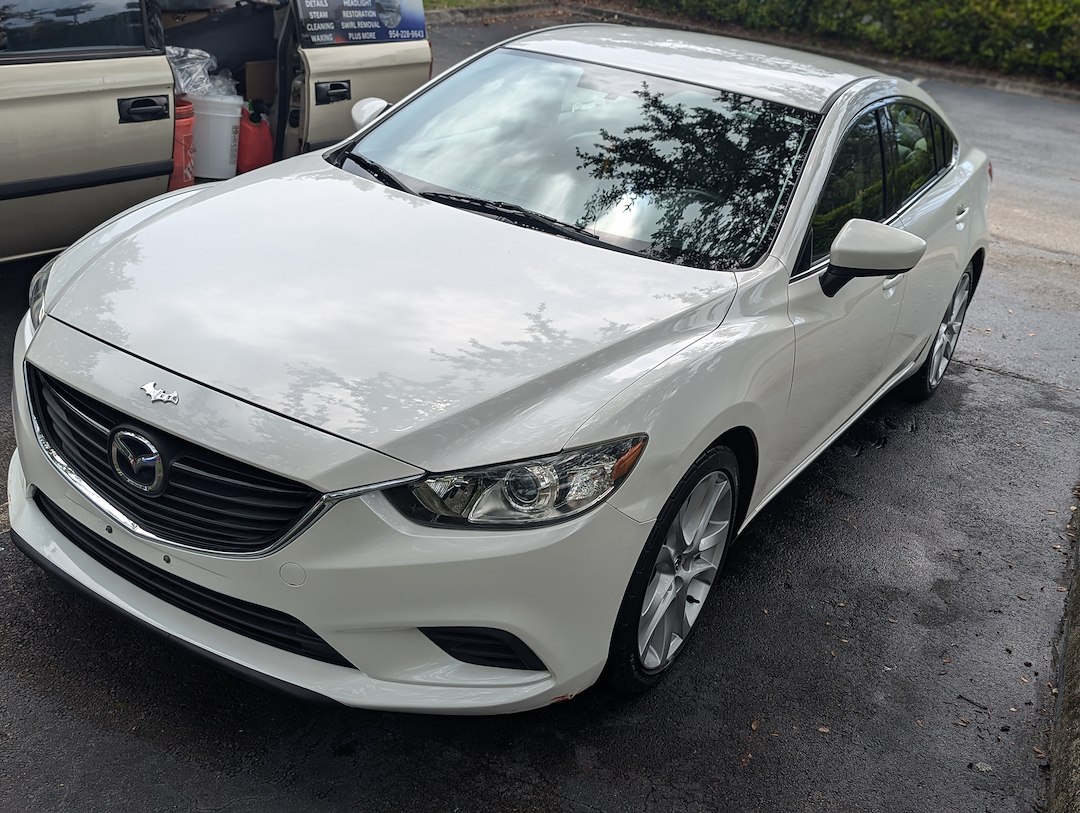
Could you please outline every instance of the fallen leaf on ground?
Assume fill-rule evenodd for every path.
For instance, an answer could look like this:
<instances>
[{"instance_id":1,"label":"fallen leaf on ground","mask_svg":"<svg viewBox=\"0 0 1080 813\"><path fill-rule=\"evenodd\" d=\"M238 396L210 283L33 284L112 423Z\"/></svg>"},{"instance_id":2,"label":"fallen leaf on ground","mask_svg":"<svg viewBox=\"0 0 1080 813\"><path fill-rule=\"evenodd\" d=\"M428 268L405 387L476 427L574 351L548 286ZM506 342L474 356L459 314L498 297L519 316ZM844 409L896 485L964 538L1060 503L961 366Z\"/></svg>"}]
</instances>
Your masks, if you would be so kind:
<instances>
[{"instance_id":1,"label":"fallen leaf on ground","mask_svg":"<svg viewBox=\"0 0 1080 813\"><path fill-rule=\"evenodd\" d=\"M984 762L972 762L974 763L969 763L969 767L977 771L984 773L991 773L993 770L992 766Z\"/></svg>"},{"instance_id":2,"label":"fallen leaf on ground","mask_svg":"<svg viewBox=\"0 0 1080 813\"><path fill-rule=\"evenodd\" d=\"M969 724L969 720L965 718L961 717L954 722L955 725L962 727L967 727Z\"/></svg>"},{"instance_id":3,"label":"fallen leaf on ground","mask_svg":"<svg viewBox=\"0 0 1080 813\"><path fill-rule=\"evenodd\" d=\"M821 733L830 733L830 728L826 726L820 726L817 730Z\"/></svg>"},{"instance_id":4,"label":"fallen leaf on ground","mask_svg":"<svg viewBox=\"0 0 1080 813\"><path fill-rule=\"evenodd\" d=\"M759 721L755 719L751 723L751 730L755 731L758 730L759 726Z\"/></svg>"}]
</instances>

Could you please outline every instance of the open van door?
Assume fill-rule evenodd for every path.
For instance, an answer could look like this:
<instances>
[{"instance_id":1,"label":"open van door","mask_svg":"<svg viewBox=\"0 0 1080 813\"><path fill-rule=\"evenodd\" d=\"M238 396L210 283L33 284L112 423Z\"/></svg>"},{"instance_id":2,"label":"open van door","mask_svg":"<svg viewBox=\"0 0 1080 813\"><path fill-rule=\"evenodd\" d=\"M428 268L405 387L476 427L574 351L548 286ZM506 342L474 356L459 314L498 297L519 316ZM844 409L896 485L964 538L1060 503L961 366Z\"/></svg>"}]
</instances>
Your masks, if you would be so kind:
<instances>
[{"instance_id":1,"label":"open van door","mask_svg":"<svg viewBox=\"0 0 1080 813\"><path fill-rule=\"evenodd\" d=\"M349 136L353 131L351 109L355 101L372 95L395 103L430 78L432 57L426 31L422 0L293 0L298 39L301 70L294 80L290 98L290 125L296 129L295 137L285 140L296 144L301 152L322 149Z\"/></svg>"},{"instance_id":2,"label":"open van door","mask_svg":"<svg viewBox=\"0 0 1080 813\"><path fill-rule=\"evenodd\" d=\"M173 137L173 77L164 52L159 23L148 15L145 0L82 0L78 5L57 0L5 0L0 7L0 259L26 256L62 249L92 228L126 208L166 190L172 167Z\"/></svg>"}]
</instances>

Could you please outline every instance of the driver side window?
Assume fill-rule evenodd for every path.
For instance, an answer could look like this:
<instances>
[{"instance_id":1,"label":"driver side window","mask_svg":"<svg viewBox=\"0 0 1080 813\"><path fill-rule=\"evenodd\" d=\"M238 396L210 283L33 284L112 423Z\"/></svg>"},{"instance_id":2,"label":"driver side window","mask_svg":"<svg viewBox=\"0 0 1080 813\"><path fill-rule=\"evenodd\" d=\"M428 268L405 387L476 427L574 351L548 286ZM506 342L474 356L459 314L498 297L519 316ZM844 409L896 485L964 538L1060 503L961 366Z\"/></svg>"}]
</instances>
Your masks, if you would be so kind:
<instances>
[{"instance_id":1,"label":"driver side window","mask_svg":"<svg viewBox=\"0 0 1080 813\"><path fill-rule=\"evenodd\" d=\"M811 264L827 257L832 243L841 228L852 218L880 221L884 214L884 178L879 125L877 111L869 111L856 120L840 144L811 221L812 239Z\"/></svg>"}]
</instances>

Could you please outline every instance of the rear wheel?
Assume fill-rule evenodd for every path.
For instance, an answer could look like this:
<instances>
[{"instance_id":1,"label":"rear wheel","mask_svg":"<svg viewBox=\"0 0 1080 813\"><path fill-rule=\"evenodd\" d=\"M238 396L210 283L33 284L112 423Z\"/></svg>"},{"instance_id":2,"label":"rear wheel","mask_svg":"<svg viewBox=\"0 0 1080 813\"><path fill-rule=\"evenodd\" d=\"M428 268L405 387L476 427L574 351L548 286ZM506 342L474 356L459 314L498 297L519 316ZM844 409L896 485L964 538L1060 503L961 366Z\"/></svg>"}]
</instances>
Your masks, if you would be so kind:
<instances>
[{"instance_id":1,"label":"rear wheel","mask_svg":"<svg viewBox=\"0 0 1080 813\"><path fill-rule=\"evenodd\" d=\"M701 456L674 491L662 511L643 550L625 594L616 623L603 682L618 692L636 694L653 686L683 652L723 564L733 533L739 490L738 466L734 454L726 447L716 447Z\"/></svg>"},{"instance_id":2,"label":"rear wheel","mask_svg":"<svg viewBox=\"0 0 1080 813\"><path fill-rule=\"evenodd\" d=\"M936 390L943 379L956 348L971 297L973 281L973 270L970 263L963 273L943 318L934 335L930 351L925 362L913 376L905 381L901 386L901 392L911 400L917 401L929 398Z\"/></svg>"}]
</instances>

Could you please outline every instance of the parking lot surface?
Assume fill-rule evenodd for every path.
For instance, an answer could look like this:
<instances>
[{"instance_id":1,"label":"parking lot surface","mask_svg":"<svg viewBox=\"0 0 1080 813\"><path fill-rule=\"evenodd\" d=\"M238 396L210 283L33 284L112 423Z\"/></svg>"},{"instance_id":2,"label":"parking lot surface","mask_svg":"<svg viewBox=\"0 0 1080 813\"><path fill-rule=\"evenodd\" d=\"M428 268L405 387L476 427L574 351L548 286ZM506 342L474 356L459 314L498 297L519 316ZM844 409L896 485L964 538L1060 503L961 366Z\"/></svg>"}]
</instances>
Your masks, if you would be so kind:
<instances>
[{"instance_id":1,"label":"parking lot surface","mask_svg":"<svg viewBox=\"0 0 1080 813\"><path fill-rule=\"evenodd\" d=\"M874 408L758 517L729 558L715 602L678 667L654 692L631 702L593 692L538 712L502 718L448 718L386 714L307 705L247 684L163 642L49 579L29 562L0 533L0 810L454 811L1032 811L1046 802L1048 734L1055 708L1063 612L1072 569L1065 528L1080 467L1080 231L1080 167L1060 164L1080 138L1080 105L936 81L924 83L964 135L989 151L994 163L993 242L983 281L970 310L958 357L936 397L915 408L890 396ZM438 70L493 40L564 19L528 18L432 29ZM32 263L0 272L0 389L10 386L12 337ZM0 462L12 453L8 400L0 400Z\"/></svg>"}]
</instances>

